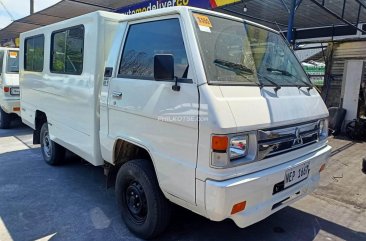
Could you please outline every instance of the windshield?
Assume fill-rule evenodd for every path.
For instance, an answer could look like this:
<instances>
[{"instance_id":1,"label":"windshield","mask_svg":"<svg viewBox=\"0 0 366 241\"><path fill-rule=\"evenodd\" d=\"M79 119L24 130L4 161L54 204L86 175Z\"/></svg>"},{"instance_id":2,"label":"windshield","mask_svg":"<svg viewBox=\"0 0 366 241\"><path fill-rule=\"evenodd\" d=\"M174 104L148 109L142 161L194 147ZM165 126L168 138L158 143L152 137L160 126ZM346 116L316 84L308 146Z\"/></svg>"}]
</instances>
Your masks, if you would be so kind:
<instances>
[{"instance_id":1,"label":"windshield","mask_svg":"<svg viewBox=\"0 0 366 241\"><path fill-rule=\"evenodd\" d=\"M223 18L205 14L193 13L195 28L208 81L211 84L228 84L259 85L296 86L304 86L311 85L304 71L295 56L282 37L277 33L246 23Z\"/></svg>"},{"instance_id":2,"label":"windshield","mask_svg":"<svg viewBox=\"0 0 366 241\"><path fill-rule=\"evenodd\" d=\"M18 51L10 50L12 51L8 51L7 65L6 70L7 68L7 73L19 73L19 53Z\"/></svg>"}]
</instances>

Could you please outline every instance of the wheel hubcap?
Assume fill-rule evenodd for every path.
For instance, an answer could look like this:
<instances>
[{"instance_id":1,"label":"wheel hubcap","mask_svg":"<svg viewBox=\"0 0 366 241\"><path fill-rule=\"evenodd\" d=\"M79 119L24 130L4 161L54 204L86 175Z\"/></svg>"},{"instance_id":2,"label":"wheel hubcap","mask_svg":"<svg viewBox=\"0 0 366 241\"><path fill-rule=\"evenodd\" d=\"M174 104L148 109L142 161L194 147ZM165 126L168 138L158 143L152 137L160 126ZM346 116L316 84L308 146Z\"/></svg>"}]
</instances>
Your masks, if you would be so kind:
<instances>
[{"instance_id":1,"label":"wheel hubcap","mask_svg":"<svg viewBox=\"0 0 366 241\"><path fill-rule=\"evenodd\" d=\"M52 149L51 144L51 140L50 140L48 131L46 132L45 132L43 140L43 148L44 152L48 158L49 156L50 158Z\"/></svg>"},{"instance_id":2,"label":"wheel hubcap","mask_svg":"<svg viewBox=\"0 0 366 241\"><path fill-rule=\"evenodd\" d=\"M143 223L145 221L147 214L147 204L145 194L143 189L141 185L136 181L134 181L130 183L125 192L126 200L128 209L135 222L139 223Z\"/></svg>"}]
</instances>

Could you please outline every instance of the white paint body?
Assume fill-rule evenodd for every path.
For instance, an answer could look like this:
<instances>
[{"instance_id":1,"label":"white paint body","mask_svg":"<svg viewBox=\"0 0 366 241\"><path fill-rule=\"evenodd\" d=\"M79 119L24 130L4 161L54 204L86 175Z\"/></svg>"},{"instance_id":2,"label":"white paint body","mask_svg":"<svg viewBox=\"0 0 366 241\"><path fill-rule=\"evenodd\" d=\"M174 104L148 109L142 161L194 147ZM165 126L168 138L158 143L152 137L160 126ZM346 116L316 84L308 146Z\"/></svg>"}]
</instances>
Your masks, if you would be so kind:
<instances>
[{"instance_id":1,"label":"white paint body","mask_svg":"<svg viewBox=\"0 0 366 241\"><path fill-rule=\"evenodd\" d=\"M4 91L4 87L15 88L19 89L19 74L17 73L8 73L7 70L7 58L9 51L19 51L19 49L17 48L6 48L0 47L0 51L4 53L3 58L3 63L2 70L0 74L0 108L1 108L7 113L15 113L19 115L20 115L20 111L16 109L20 107L20 96L18 95L12 95L11 96L10 91L6 93ZM15 110L13 109L16 108Z\"/></svg>"},{"instance_id":2,"label":"white paint body","mask_svg":"<svg viewBox=\"0 0 366 241\"><path fill-rule=\"evenodd\" d=\"M220 86L208 85L189 12L193 9L179 6L130 16L103 12L96 12L21 34L21 47L25 38L41 34L45 34L45 59L43 72L36 74L24 71L23 62L23 48L20 55L22 121L35 128L35 115L37 110L46 113L51 137L56 142L79 155L94 165L102 165L106 162L115 164L114 149L117 139L126 140L147 150L152 159L161 189L169 200L215 221L231 218L242 228L262 219L286 205L271 210L272 205L280 200L301 190L301 194L291 199L290 203L314 189L319 182L319 167L325 163L330 151L325 140L291 152L249 164L222 169L217 169L210 166L211 134L230 134L295 124L328 117L328 112L318 93L313 89L308 92L294 87L284 87L275 96L273 88L267 87L261 89L255 86ZM181 91L172 91L172 82L125 79L118 78L116 73L129 24L166 18L179 18L190 67L188 77L193 83L180 83ZM85 26L84 66L82 75L64 75L54 74L49 71L50 36L53 31L82 24ZM285 169L310 160L311 172L306 180L276 195L272 195L273 184L284 180ZM186 114L187 109L197 116L206 116L208 121L163 121L159 118L166 113L177 116ZM232 205L247 200L247 209L231 216ZM103 77L105 67L113 68L112 78ZM234 18L230 16L199 9L195 11ZM122 92L122 98L113 97L113 92Z\"/></svg>"}]
</instances>

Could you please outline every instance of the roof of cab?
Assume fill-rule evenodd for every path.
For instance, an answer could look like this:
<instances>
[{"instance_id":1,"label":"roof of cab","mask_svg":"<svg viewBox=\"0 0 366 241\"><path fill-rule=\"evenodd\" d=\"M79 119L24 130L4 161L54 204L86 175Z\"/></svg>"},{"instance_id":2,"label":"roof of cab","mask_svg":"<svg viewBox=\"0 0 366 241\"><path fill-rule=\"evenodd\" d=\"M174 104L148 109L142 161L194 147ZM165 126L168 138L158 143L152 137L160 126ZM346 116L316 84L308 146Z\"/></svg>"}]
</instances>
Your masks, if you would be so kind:
<instances>
[{"instance_id":1,"label":"roof of cab","mask_svg":"<svg viewBox=\"0 0 366 241\"><path fill-rule=\"evenodd\" d=\"M202 13L206 13L212 15L219 16L239 21L243 21L251 24L268 30L273 31L278 33L279 32L275 30L263 25L244 19L240 18L230 15L200 8L193 7L187 6L173 6L175 7L162 8L145 12L137 13L130 15L123 15L127 17L122 20L123 21L131 21L131 20L147 18L155 17L172 14L180 14L183 12L193 11Z\"/></svg>"},{"instance_id":2,"label":"roof of cab","mask_svg":"<svg viewBox=\"0 0 366 241\"><path fill-rule=\"evenodd\" d=\"M57 26L61 24L67 24L68 22L72 22L84 19L84 18L94 16L100 16L108 19L122 22L123 21L129 21L157 17L166 15L188 13L189 11L193 11L227 18L239 21L243 21L257 26L271 31L277 32L279 31L274 30L263 25L258 24L254 22L239 18L234 16L221 13L209 10L198 8L186 6L175 6L173 7L163 8L149 11L145 12L137 13L130 15L105 11L97 11L72 18L59 22L42 27L35 29L22 33L22 34L26 33L30 33L37 32L44 28L50 28Z\"/></svg>"}]
</instances>

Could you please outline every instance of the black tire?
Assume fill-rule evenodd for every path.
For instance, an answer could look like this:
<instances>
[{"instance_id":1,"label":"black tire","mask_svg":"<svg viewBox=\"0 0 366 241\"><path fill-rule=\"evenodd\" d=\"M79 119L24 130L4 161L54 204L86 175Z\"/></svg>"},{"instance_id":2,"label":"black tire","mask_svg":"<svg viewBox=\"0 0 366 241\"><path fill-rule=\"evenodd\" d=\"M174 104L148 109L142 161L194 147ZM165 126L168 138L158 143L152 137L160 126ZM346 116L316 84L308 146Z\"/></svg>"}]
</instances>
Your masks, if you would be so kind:
<instances>
[{"instance_id":1,"label":"black tire","mask_svg":"<svg viewBox=\"0 0 366 241\"><path fill-rule=\"evenodd\" d=\"M139 159L126 162L118 171L116 182L116 196L118 205L125 223L129 230L139 237L145 239L151 239L156 237L164 231L168 225L171 214L171 204L165 197L160 189L154 169L151 161Z\"/></svg>"},{"instance_id":2,"label":"black tire","mask_svg":"<svg viewBox=\"0 0 366 241\"><path fill-rule=\"evenodd\" d=\"M335 136L340 134L346 113L346 110L342 108L338 107L331 107L328 109L329 113L329 129L333 130L332 131L331 135L332 134Z\"/></svg>"},{"instance_id":3,"label":"black tire","mask_svg":"<svg viewBox=\"0 0 366 241\"><path fill-rule=\"evenodd\" d=\"M41 149L43 157L46 163L50 165L58 165L62 163L65 157L65 148L56 143L50 139L48 128L48 123L46 122L41 126L40 137Z\"/></svg>"},{"instance_id":4,"label":"black tire","mask_svg":"<svg viewBox=\"0 0 366 241\"><path fill-rule=\"evenodd\" d=\"M346 125L345 131L347 136L348 137L353 140L357 140L358 138L357 130L358 125L357 120L354 120L350 122Z\"/></svg>"},{"instance_id":5,"label":"black tire","mask_svg":"<svg viewBox=\"0 0 366 241\"><path fill-rule=\"evenodd\" d=\"M0 106L0 129L6 129L10 128L11 120L12 119L10 114L6 113Z\"/></svg>"}]
</instances>

